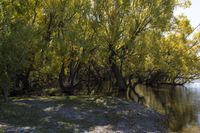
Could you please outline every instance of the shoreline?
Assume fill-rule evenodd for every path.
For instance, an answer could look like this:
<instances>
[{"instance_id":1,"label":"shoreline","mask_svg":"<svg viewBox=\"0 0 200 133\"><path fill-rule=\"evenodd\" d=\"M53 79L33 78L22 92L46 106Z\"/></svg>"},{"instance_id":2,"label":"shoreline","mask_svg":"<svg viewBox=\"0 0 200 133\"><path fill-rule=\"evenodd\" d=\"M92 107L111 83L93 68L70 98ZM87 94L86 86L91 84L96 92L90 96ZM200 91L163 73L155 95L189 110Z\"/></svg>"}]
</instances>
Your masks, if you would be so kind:
<instances>
[{"instance_id":1,"label":"shoreline","mask_svg":"<svg viewBox=\"0 0 200 133\"><path fill-rule=\"evenodd\" d=\"M40 98L42 97L34 98L25 98L21 99L15 98L7 104L2 104L0 108L0 125L4 125L4 132L7 133L16 133L14 132L23 133L28 132L35 133L39 132L50 133L60 133L64 132L73 133L101 133L105 132L114 133L145 133L149 132L162 133L168 133L167 129L164 125L165 117L152 109L142 105L136 103L130 102L125 101L117 98L102 97L76 96L71 96L69 97L56 97ZM3 108L9 110L3 112Z\"/></svg>"}]
</instances>

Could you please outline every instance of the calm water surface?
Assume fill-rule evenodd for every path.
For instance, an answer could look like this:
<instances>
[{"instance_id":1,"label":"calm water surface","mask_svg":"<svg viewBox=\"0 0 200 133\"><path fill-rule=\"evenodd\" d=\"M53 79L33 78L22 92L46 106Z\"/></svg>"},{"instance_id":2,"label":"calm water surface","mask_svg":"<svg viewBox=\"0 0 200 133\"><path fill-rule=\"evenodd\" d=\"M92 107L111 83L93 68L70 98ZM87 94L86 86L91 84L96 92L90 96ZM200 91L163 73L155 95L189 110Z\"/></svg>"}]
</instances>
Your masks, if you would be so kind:
<instances>
[{"instance_id":1,"label":"calm water surface","mask_svg":"<svg viewBox=\"0 0 200 133\"><path fill-rule=\"evenodd\" d=\"M137 92L138 92L145 97L145 104L166 115L167 116L167 120L166 124L169 126L170 130L174 132L187 133L200 133L200 80L196 80L191 83L187 84L183 87L177 87L175 88L167 86L158 88L151 88L140 85L141 86L137 86Z\"/></svg>"}]
</instances>

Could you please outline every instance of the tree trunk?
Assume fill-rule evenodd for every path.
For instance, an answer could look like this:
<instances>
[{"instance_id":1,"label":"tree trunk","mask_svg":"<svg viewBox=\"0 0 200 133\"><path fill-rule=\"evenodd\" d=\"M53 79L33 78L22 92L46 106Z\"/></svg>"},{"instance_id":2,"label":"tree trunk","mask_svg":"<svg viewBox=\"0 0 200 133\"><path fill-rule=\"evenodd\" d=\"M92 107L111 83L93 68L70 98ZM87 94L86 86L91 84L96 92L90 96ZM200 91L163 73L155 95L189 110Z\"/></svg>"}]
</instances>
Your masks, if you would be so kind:
<instances>
[{"instance_id":1,"label":"tree trunk","mask_svg":"<svg viewBox=\"0 0 200 133\"><path fill-rule=\"evenodd\" d=\"M126 96L127 84L126 86L125 80L123 76L121 71L120 70L120 69L115 62L114 59L115 52L113 50L112 46L108 47L110 48L110 53L111 51L109 58L109 62L111 66L112 73L113 73L117 83L117 85L119 88L119 96Z\"/></svg>"},{"instance_id":2,"label":"tree trunk","mask_svg":"<svg viewBox=\"0 0 200 133\"><path fill-rule=\"evenodd\" d=\"M30 71L26 72L25 74L23 73L17 75L16 83L16 87L20 87L19 83L20 85L20 81L21 82L23 86L22 87L22 94L27 94L28 91L30 91L30 87L29 80Z\"/></svg>"},{"instance_id":3,"label":"tree trunk","mask_svg":"<svg viewBox=\"0 0 200 133\"><path fill-rule=\"evenodd\" d=\"M67 87L65 87L64 83L64 79L63 79L65 75L64 72L64 66L65 68L64 63L62 63L61 69L59 75L59 84L62 92L68 95L69 95L73 94L71 93L71 89Z\"/></svg>"},{"instance_id":4,"label":"tree trunk","mask_svg":"<svg viewBox=\"0 0 200 133\"><path fill-rule=\"evenodd\" d=\"M131 94L131 90L137 98L137 102L140 103L142 103L142 105L145 101L144 97L138 94L135 89L136 89L136 86L141 83L140 78L134 83L132 83L132 76L130 76L128 80L129 83L128 84L129 88L128 95L131 100L135 100L134 99Z\"/></svg>"},{"instance_id":5,"label":"tree trunk","mask_svg":"<svg viewBox=\"0 0 200 133\"><path fill-rule=\"evenodd\" d=\"M3 93L4 101L7 102L8 100L8 89L5 85L3 88Z\"/></svg>"},{"instance_id":6,"label":"tree trunk","mask_svg":"<svg viewBox=\"0 0 200 133\"><path fill-rule=\"evenodd\" d=\"M2 77L3 78L2 81L2 90L4 101L7 102L8 100L9 93L10 81L9 77L7 72L6 71Z\"/></svg>"},{"instance_id":7,"label":"tree trunk","mask_svg":"<svg viewBox=\"0 0 200 133\"><path fill-rule=\"evenodd\" d=\"M67 81L68 81L68 83L65 87L64 82L65 82L64 77L65 77L64 70L65 66L63 62L62 65L59 75L59 84L62 91L64 93L68 95L72 95L73 93L73 89L81 82L76 83L76 84L74 83L78 72L80 68L80 64L79 63L75 64L75 65L74 67L70 67L70 74Z\"/></svg>"},{"instance_id":8,"label":"tree trunk","mask_svg":"<svg viewBox=\"0 0 200 133\"><path fill-rule=\"evenodd\" d=\"M111 68L117 82L117 84L119 88L119 92L125 92L127 87L123 76L122 75L122 74L119 69L119 67L115 64L113 63L111 66Z\"/></svg>"}]
</instances>

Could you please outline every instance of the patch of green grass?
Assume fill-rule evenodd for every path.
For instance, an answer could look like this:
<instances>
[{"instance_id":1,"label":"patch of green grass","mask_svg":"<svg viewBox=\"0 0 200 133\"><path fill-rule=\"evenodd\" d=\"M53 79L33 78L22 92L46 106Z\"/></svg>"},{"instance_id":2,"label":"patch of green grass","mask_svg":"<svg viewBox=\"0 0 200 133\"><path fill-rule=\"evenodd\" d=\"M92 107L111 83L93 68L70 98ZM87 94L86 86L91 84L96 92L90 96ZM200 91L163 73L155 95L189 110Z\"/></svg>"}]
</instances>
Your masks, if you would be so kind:
<instances>
[{"instance_id":1,"label":"patch of green grass","mask_svg":"<svg viewBox=\"0 0 200 133\"><path fill-rule=\"evenodd\" d=\"M4 129L2 128L0 128L0 133L4 133Z\"/></svg>"},{"instance_id":2,"label":"patch of green grass","mask_svg":"<svg viewBox=\"0 0 200 133\"><path fill-rule=\"evenodd\" d=\"M60 89L56 88L47 88L49 89L44 89L44 91L45 95L50 96L56 96L61 94L61 93Z\"/></svg>"},{"instance_id":3,"label":"patch of green grass","mask_svg":"<svg viewBox=\"0 0 200 133\"><path fill-rule=\"evenodd\" d=\"M10 103L2 103L0 109L0 118L1 122L3 122L11 125L22 126L39 126L41 122L41 118L44 117L44 113L41 110L32 108L28 105L24 104Z\"/></svg>"}]
</instances>

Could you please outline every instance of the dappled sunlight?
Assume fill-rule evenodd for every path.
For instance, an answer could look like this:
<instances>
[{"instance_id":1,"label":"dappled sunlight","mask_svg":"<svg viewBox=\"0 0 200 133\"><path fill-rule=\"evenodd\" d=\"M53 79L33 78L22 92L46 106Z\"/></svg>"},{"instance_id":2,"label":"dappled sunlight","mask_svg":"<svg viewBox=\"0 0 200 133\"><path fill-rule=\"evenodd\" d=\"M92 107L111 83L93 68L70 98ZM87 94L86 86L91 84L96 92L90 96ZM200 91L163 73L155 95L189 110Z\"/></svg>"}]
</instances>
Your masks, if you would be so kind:
<instances>
[{"instance_id":1,"label":"dappled sunlight","mask_svg":"<svg viewBox=\"0 0 200 133\"><path fill-rule=\"evenodd\" d=\"M127 132L131 132L137 129L138 131L143 130L147 127L149 131L155 131L157 127L156 123L160 117L154 114L154 112L139 105L132 103L120 100L114 100L109 98L105 98L101 97L100 100L108 103L106 105L101 102L96 105L97 98L81 97L80 98L76 97L71 98L67 97L57 98L53 97L48 100L46 99L35 100L31 99L16 100L12 103L13 102L0 107L6 108L6 111L0 108L0 113L4 115L0 115L0 122L11 127L6 129L14 130L16 126L21 128L18 130L24 129L24 127L31 127L30 131L31 130L39 131L44 132L75 132L98 133L98 132L102 133L102 131L114 133L118 132L120 133ZM151 121L143 122L151 119ZM82 104L78 101L81 100ZM65 99L70 99L69 101ZM140 124L141 122L144 124Z\"/></svg>"},{"instance_id":2,"label":"dappled sunlight","mask_svg":"<svg viewBox=\"0 0 200 133\"><path fill-rule=\"evenodd\" d=\"M59 104L55 107L56 106L50 107L46 107L48 108L42 109L46 112L54 112L59 110L65 105L63 104Z\"/></svg>"},{"instance_id":3,"label":"dappled sunlight","mask_svg":"<svg viewBox=\"0 0 200 133\"><path fill-rule=\"evenodd\" d=\"M16 105L23 106L31 107L32 106L26 103L20 102L21 101L13 103Z\"/></svg>"},{"instance_id":4,"label":"dappled sunlight","mask_svg":"<svg viewBox=\"0 0 200 133\"><path fill-rule=\"evenodd\" d=\"M115 128L111 125L106 125L104 126L96 126L91 129L90 130L89 132L87 131L83 132L85 133L121 133L126 131L123 131L116 130L112 129Z\"/></svg>"},{"instance_id":5,"label":"dappled sunlight","mask_svg":"<svg viewBox=\"0 0 200 133\"><path fill-rule=\"evenodd\" d=\"M0 121L0 128L8 128L10 126L5 123L1 123Z\"/></svg>"},{"instance_id":6,"label":"dappled sunlight","mask_svg":"<svg viewBox=\"0 0 200 133\"><path fill-rule=\"evenodd\" d=\"M191 24L189 19L184 14L176 16L174 13L176 9L183 8L185 9L190 7L190 0L0 0L0 133L6 128L4 132L59 133L107 133L135 133L158 132L165 133L169 130L178 132L183 129L187 133L187 127L194 125L200 125L200 81L196 80L200 78L200 30L200 23L196 28ZM195 79L195 83L185 84Z\"/></svg>"}]
</instances>

